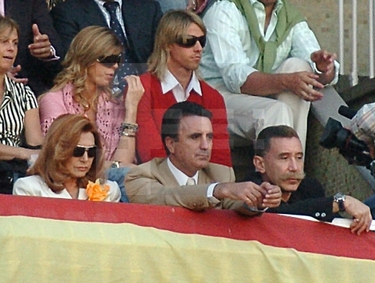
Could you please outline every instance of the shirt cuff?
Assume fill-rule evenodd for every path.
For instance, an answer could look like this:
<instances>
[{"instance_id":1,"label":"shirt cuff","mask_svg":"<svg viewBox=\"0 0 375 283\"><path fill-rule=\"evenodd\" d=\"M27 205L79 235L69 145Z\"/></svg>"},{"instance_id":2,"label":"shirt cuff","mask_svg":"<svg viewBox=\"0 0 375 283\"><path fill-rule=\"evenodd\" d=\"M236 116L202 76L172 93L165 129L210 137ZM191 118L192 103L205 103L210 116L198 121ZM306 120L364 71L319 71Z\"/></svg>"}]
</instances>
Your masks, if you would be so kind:
<instances>
[{"instance_id":1,"label":"shirt cuff","mask_svg":"<svg viewBox=\"0 0 375 283\"><path fill-rule=\"evenodd\" d=\"M54 47L51 44L50 49L50 50L52 54L49 58L45 59L42 60L44 61L55 61L60 59L60 57L56 55L56 51Z\"/></svg>"},{"instance_id":2,"label":"shirt cuff","mask_svg":"<svg viewBox=\"0 0 375 283\"><path fill-rule=\"evenodd\" d=\"M219 202L220 204L220 200L219 200L215 197L213 196L213 192L215 188L218 183L217 181L217 183L213 183L208 186L206 194L207 198L211 205L216 206Z\"/></svg>"},{"instance_id":3,"label":"shirt cuff","mask_svg":"<svg viewBox=\"0 0 375 283\"><path fill-rule=\"evenodd\" d=\"M317 67L315 62L312 63L314 72L319 75L324 73L320 71L319 71Z\"/></svg>"},{"instance_id":4,"label":"shirt cuff","mask_svg":"<svg viewBox=\"0 0 375 283\"><path fill-rule=\"evenodd\" d=\"M339 72L340 64L336 61L334 61L335 72L335 76L333 80L329 83L326 85L333 85L337 83L338 81ZM314 72L319 75L322 74L324 73L318 70L316 65L313 61L311 65Z\"/></svg>"}]
</instances>

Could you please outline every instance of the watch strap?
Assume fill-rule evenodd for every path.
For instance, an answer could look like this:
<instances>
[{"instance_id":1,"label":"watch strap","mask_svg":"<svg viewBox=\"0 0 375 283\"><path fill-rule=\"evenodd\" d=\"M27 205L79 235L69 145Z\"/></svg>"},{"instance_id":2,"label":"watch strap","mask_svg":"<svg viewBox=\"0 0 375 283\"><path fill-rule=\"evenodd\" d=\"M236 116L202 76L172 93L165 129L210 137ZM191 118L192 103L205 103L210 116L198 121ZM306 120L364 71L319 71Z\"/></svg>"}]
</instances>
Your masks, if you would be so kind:
<instances>
[{"instance_id":1,"label":"watch strap","mask_svg":"<svg viewBox=\"0 0 375 283\"><path fill-rule=\"evenodd\" d=\"M346 210L345 207L344 203L345 201L346 196L345 195L341 193L337 193L334 197L334 201L338 203L338 207L340 212L344 212Z\"/></svg>"}]
</instances>

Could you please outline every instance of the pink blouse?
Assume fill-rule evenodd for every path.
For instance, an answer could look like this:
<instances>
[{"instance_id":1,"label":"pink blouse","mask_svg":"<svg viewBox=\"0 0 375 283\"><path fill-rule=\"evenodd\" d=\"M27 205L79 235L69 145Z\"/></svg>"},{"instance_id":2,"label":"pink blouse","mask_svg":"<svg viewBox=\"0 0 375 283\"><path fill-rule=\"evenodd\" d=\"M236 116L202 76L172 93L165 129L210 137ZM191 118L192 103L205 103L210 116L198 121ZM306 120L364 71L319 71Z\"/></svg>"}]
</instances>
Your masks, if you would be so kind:
<instances>
[{"instance_id":1,"label":"pink blouse","mask_svg":"<svg viewBox=\"0 0 375 283\"><path fill-rule=\"evenodd\" d=\"M99 96L96 117L96 125L100 134L101 133L103 145L105 149L105 159L110 161L118 145L120 137L120 128L125 116L125 111L124 102L120 99L111 98L109 101L107 95L104 93ZM63 114L80 114L84 115L84 108L73 99L73 85L69 83L60 90L44 94L39 101L39 107L42 132L45 136L49 127L56 118Z\"/></svg>"}]
</instances>

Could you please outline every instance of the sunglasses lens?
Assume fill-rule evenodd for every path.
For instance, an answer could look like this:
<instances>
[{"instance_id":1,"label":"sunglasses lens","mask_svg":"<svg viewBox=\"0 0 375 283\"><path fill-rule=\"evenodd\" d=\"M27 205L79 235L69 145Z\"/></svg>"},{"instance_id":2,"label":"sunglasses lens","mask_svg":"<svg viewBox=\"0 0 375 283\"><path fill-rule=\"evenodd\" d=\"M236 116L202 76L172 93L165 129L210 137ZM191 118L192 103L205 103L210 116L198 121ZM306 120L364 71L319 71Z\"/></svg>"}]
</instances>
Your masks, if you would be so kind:
<instances>
[{"instance_id":1,"label":"sunglasses lens","mask_svg":"<svg viewBox=\"0 0 375 283\"><path fill-rule=\"evenodd\" d=\"M121 54L117 55L111 55L97 60L102 64L111 65L112 65L121 63Z\"/></svg>"},{"instance_id":2,"label":"sunglasses lens","mask_svg":"<svg viewBox=\"0 0 375 283\"><path fill-rule=\"evenodd\" d=\"M81 157L85 152L85 148L83 147L76 147L73 152L73 156L76 157Z\"/></svg>"},{"instance_id":3,"label":"sunglasses lens","mask_svg":"<svg viewBox=\"0 0 375 283\"><path fill-rule=\"evenodd\" d=\"M95 157L96 155L96 147L89 147L89 148L77 146L74 150L73 153L73 157L82 157L87 150L88 156L90 158Z\"/></svg>"},{"instance_id":4,"label":"sunglasses lens","mask_svg":"<svg viewBox=\"0 0 375 283\"><path fill-rule=\"evenodd\" d=\"M198 38L198 40L202 48L204 48L206 44L206 36L202 36Z\"/></svg>"},{"instance_id":5,"label":"sunglasses lens","mask_svg":"<svg viewBox=\"0 0 375 283\"><path fill-rule=\"evenodd\" d=\"M92 147L90 148L89 148L87 152L88 152L88 157L90 157L91 158L96 156L96 147Z\"/></svg>"},{"instance_id":6,"label":"sunglasses lens","mask_svg":"<svg viewBox=\"0 0 375 283\"><path fill-rule=\"evenodd\" d=\"M206 41L206 36L204 35L200 37L190 36L187 38L182 37L178 39L176 43L182 47L189 48L194 47L198 40L203 49L204 45L205 47Z\"/></svg>"},{"instance_id":7,"label":"sunglasses lens","mask_svg":"<svg viewBox=\"0 0 375 283\"><path fill-rule=\"evenodd\" d=\"M197 38L195 37L191 38L186 39L186 40L184 44L184 46L188 47L192 47L196 44L197 40Z\"/></svg>"}]
</instances>

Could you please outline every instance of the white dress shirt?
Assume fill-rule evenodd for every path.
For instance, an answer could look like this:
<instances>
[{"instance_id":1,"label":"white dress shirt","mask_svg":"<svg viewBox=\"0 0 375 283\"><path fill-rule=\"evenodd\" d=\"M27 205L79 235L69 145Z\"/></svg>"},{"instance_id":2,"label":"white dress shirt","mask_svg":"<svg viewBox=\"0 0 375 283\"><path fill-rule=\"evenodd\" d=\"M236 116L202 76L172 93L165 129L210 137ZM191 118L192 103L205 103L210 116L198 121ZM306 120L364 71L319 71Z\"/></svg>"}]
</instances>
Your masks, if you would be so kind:
<instances>
[{"instance_id":1,"label":"white dress shirt","mask_svg":"<svg viewBox=\"0 0 375 283\"><path fill-rule=\"evenodd\" d=\"M125 37L126 38L127 38L126 31L123 18L122 11L122 1L120 0L113 0L114 2L118 2L119 4L117 11L116 9L116 14L120 24L123 30ZM94 0L98 5L104 16L107 23L108 27L110 27L110 16L106 8L103 6L106 1L100 0Z\"/></svg>"},{"instance_id":2,"label":"white dress shirt","mask_svg":"<svg viewBox=\"0 0 375 283\"><path fill-rule=\"evenodd\" d=\"M199 171L197 171L195 175L191 177L188 176L181 171L171 162L169 158L167 158L167 163L169 168L173 175L176 179L180 186L182 186L186 185L187 181L189 178L193 178L194 179L196 184L198 184L198 179ZM210 201L213 198L214 198L216 203L219 201L214 197L213 197L213 193L215 186L219 183L213 183L209 185L207 189L207 197Z\"/></svg>"},{"instance_id":3,"label":"white dress shirt","mask_svg":"<svg viewBox=\"0 0 375 283\"><path fill-rule=\"evenodd\" d=\"M5 7L4 2L6 0L0 0L0 14L3 16L5 16L5 10L4 5Z\"/></svg>"},{"instance_id":4,"label":"white dress shirt","mask_svg":"<svg viewBox=\"0 0 375 283\"><path fill-rule=\"evenodd\" d=\"M167 70L164 78L161 82L161 86L163 94L165 94L171 90L177 102L182 102L187 100L190 95L190 93L193 89L198 95L202 96L202 93L199 81L194 71L193 72L191 79L185 91L181 85L171 72Z\"/></svg>"},{"instance_id":5,"label":"white dress shirt","mask_svg":"<svg viewBox=\"0 0 375 283\"><path fill-rule=\"evenodd\" d=\"M246 19L243 15L237 8L234 3L224 0L215 3L207 12L203 19L207 29L207 35L208 43L204 49L200 69L205 80L209 81L223 81L228 89L232 92L237 93L241 93L240 88L244 83L249 75L257 70L254 68L259 56L259 51L257 46L250 33ZM309 62L314 71L316 70L315 65L310 59L310 53L321 49L319 44L313 32L305 21L297 24L293 27L285 40L277 49L276 59L272 68L273 73L288 57L295 57L303 59ZM273 41L276 37L275 30L278 19L278 14L283 4L281 0L278 0L271 17L269 25L264 34L265 14L264 6L260 1L254 0L249 0L253 6L259 22L259 28L263 36L266 41ZM330 83L333 84L337 82L338 76L339 64L335 61L336 69L336 78Z\"/></svg>"}]
</instances>

